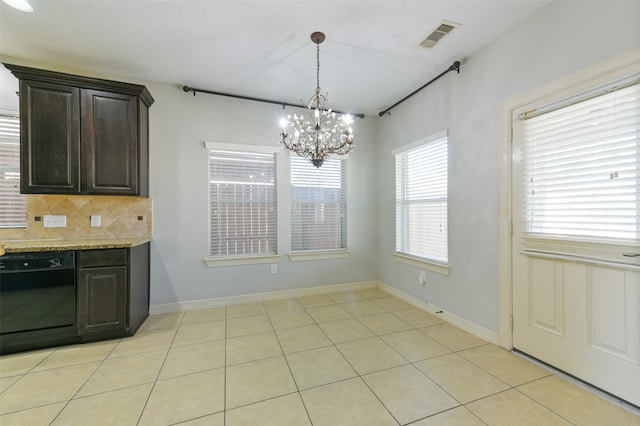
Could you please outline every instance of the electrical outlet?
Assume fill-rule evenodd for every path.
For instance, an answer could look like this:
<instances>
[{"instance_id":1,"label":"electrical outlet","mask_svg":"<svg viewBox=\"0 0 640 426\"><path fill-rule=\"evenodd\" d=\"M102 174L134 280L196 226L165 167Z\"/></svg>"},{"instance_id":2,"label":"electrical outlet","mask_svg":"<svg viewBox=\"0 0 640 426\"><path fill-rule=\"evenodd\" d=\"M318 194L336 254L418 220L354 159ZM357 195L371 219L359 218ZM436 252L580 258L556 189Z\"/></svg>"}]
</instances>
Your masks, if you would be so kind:
<instances>
[{"instance_id":1,"label":"electrical outlet","mask_svg":"<svg viewBox=\"0 0 640 426\"><path fill-rule=\"evenodd\" d=\"M101 216L99 215L91 215L90 218L91 227L100 227L101 225Z\"/></svg>"},{"instance_id":2,"label":"electrical outlet","mask_svg":"<svg viewBox=\"0 0 640 426\"><path fill-rule=\"evenodd\" d=\"M55 228L66 227L66 215L44 215L43 219L43 227L48 228Z\"/></svg>"},{"instance_id":3,"label":"electrical outlet","mask_svg":"<svg viewBox=\"0 0 640 426\"><path fill-rule=\"evenodd\" d=\"M425 285L426 283L426 272L424 271L420 271L419 280L418 278L418 283L421 285Z\"/></svg>"},{"instance_id":4,"label":"electrical outlet","mask_svg":"<svg viewBox=\"0 0 640 426\"><path fill-rule=\"evenodd\" d=\"M273 274L277 274L277 266L279 265L275 264L271 264L270 267L270 273Z\"/></svg>"}]
</instances>

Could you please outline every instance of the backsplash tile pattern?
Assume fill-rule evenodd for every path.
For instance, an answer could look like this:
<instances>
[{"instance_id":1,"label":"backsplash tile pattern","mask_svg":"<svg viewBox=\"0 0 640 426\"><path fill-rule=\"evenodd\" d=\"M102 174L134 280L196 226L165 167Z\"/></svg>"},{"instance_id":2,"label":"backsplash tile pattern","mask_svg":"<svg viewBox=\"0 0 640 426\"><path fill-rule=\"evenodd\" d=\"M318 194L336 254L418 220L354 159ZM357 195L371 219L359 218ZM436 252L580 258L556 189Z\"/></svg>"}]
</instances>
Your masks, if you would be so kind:
<instances>
[{"instance_id":1,"label":"backsplash tile pattern","mask_svg":"<svg viewBox=\"0 0 640 426\"><path fill-rule=\"evenodd\" d=\"M152 199L143 197L115 196L43 195L27 195L27 202L28 219L26 228L0 230L0 241L6 240L78 239L136 238L152 236ZM67 215L67 226L63 228L43 228L43 215ZM90 215L101 215L101 227L90 227ZM40 216L42 220L36 221L35 216Z\"/></svg>"}]
</instances>

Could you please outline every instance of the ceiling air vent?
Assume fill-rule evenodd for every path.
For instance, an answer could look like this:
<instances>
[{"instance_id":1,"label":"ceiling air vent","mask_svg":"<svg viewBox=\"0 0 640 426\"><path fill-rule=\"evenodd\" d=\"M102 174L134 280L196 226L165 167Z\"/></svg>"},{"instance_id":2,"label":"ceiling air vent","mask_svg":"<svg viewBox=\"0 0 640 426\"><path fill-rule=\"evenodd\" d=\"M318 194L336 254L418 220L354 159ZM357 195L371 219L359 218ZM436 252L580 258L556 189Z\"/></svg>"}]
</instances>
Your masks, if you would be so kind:
<instances>
[{"instance_id":1,"label":"ceiling air vent","mask_svg":"<svg viewBox=\"0 0 640 426\"><path fill-rule=\"evenodd\" d=\"M441 24L424 40L419 45L426 48L432 48L443 39L448 35L456 28L461 25L450 21L445 21L443 20Z\"/></svg>"}]
</instances>

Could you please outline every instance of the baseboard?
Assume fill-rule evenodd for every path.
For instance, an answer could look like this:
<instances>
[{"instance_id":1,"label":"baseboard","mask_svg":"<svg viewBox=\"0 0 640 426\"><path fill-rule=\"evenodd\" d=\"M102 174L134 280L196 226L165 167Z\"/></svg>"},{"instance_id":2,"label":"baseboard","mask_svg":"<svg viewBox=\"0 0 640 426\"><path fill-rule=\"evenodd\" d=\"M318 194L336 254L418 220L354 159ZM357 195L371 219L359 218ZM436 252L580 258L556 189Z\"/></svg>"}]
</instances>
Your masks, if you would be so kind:
<instances>
[{"instance_id":1,"label":"baseboard","mask_svg":"<svg viewBox=\"0 0 640 426\"><path fill-rule=\"evenodd\" d=\"M283 299L339 292L352 291L374 288L378 286L378 281L367 281L363 282L359 282L329 285L295 289L248 294L235 296L204 299L173 303L150 305L149 314L157 314L184 311L239 304L245 303L262 302Z\"/></svg>"},{"instance_id":2,"label":"baseboard","mask_svg":"<svg viewBox=\"0 0 640 426\"><path fill-rule=\"evenodd\" d=\"M448 312L437 306L403 291L397 288L378 281L378 288L410 304L431 314L435 315L452 324L472 334L489 342L497 345L499 341L499 337L498 333L481 326L473 322L452 313Z\"/></svg>"},{"instance_id":3,"label":"baseboard","mask_svg":"<svg viewBox=\"0 0 640 426\"><path fill-rule=\"evenodd\" d=\"M204 299L164 304L150 305L150 314L158 314L201 309L246 303L262 302L282 299L349 291L354 291L373 288L378 288L420 309L437 316L450 323L470 333L491 343L498 344L498 333L478 325L466 319L446 311L437 306L387 284L377 281L358 282L338 284L258 293L226 297Z\"/></svg>"}]
</instances>

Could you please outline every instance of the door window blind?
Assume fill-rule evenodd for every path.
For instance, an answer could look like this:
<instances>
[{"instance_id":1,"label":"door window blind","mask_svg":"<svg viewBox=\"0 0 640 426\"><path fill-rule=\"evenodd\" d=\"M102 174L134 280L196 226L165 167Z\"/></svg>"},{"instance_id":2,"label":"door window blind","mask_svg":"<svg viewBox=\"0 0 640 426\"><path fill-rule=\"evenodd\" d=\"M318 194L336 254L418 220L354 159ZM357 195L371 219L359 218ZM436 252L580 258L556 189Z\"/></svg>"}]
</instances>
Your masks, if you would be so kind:
<instances>
[{"instance_id":1,"label":"door window blind","mask_svg":"<svg viewBox=\"0 0 640 426\"><path fill-rule=\"evenodd\" d=\"M640 84L636 83L616 90L604 90L601 95L554 109L550 111L521 121L523 146L522 154L524 185L523 195L525 231L530 234L555 235L559 236L634 241L640 241Z\"/></svg>"},{"instance_id":2,"label":"door window blind","mask_svg":"<svg viewBox=\"0 0 640 426\"><path fill-rule=\"evenodd\" d=\"M346 160L332 158L325 160L321 168L316 168L307 160L299 157L291 156L291 251L310 251L346 249L346 213L347 209Z\"/></svg>"},{"instance_id":3,"label":"door window blind","mask_svg":"<svg viewBox=\"0 0 640 426\"><path fill-rule=\"evenodd\" d=\"M18 116L5 115L3 113L0 117L0 228L26 227L27 217L27 207L26 196L20 194L20 124Z\"/></svg>"},{"instance_id":4,"label":"door window blind","mask_svg":"<svg viewBox=\"0 0 640 426\"><path fill-rule=\"evenodd\" d=\"M442 263L448 263L448 144L446 136L395 155L396 167L396 251L402 253Z\"/></svg>"},{"instance_id":5,"label":"door window blind","mask_svg":"<svg viewBox=\"0 0 640 426\"><path fill-rule=\"evenodd\" d=\"M210 256L243 256L272 255L277 253L276 154L225 151L209 149L210 234Z\"/></svg>"}]
</instances>

